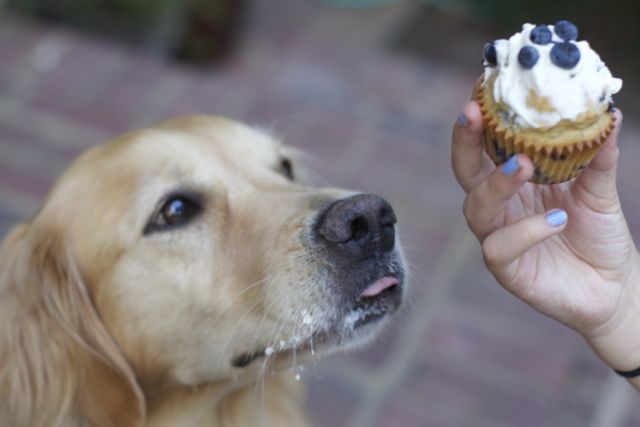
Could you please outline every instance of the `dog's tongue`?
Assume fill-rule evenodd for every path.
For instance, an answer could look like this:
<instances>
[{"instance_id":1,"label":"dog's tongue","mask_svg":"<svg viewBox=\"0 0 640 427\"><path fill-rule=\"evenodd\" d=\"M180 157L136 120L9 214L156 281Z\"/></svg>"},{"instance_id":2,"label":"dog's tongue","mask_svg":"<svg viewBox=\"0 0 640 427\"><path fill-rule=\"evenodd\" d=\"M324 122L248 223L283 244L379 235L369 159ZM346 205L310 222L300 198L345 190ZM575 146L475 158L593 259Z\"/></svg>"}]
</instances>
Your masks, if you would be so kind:
<instances>
[{"instance_id":1,"label":"dog's tongue","mask_svg":"<svg viewBox=\"0 0 640 427\"><path fill-rule=\"evenodd\" d=\"M385 277L378 280L364 290L360 297L372 297L377 295L381 293L385 290L391 287L399 284L398 279L390 277Z\"/></svg>"}]
</instances>

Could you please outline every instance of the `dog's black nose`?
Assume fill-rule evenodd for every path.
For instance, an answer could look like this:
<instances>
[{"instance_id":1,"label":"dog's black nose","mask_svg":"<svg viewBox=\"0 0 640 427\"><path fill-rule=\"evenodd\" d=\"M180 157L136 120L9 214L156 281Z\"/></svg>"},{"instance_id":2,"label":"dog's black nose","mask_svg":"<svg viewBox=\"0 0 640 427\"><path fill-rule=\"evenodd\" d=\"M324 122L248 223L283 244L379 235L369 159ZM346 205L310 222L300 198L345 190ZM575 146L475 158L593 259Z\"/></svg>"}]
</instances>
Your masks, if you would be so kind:
<instances>
[{"instance_id":1,"label":"dog's black nose","mask_svg":"<svg viewBox=\"0 0 640 427\"><path fill-rule=\"evenodd\" d=\"M378 253L391 251L394 247L395 241L395 234L394 225L396 221L396 216L390 204L382 198L371 194L359 194L333 203L322 213L316 231L324 243L341 248L350 255L360 257L366 257Z\"/></svg>"}]
</instances>

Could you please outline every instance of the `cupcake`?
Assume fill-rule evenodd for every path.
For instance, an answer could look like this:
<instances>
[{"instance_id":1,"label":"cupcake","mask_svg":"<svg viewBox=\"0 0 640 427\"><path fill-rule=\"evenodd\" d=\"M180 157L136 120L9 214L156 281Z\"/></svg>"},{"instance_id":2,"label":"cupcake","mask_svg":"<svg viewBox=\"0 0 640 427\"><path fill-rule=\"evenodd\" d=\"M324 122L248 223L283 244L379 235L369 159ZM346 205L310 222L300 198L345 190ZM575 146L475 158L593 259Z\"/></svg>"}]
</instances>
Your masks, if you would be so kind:
<instances>
[{"instance_id":1,"label":"cupcake","mask_svg":"<svg viewBox=\"0 0 640 427\"><path fill-rule=\"evenodd\" d=\"M592 50L587 41L577 41L578 31L575 25L567 21L561 21L553 25L540 25L524 24L521 32L515 34L507 40L495 40L484 47L484 75L476 90L476 97L482 111L485 128L485 149L495 164L501 164L517 153L526 153L534 162L535 172L532 182L546 184L560 183L577 177L589 164L615 125L612 96L621 89L622 81L614 77L596 52Z\"/></svg>"}]
</instances>

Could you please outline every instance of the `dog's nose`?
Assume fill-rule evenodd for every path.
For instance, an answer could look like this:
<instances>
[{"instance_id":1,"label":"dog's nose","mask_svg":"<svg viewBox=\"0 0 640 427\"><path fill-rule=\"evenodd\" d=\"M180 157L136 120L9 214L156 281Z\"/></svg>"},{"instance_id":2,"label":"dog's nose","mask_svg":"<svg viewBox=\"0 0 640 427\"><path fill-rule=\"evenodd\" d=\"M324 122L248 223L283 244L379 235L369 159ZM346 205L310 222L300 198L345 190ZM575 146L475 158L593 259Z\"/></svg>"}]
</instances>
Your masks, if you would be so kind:
<instances>
[{"instance_id":1,"label":"dog's nose","mask_svg":"<svg viewBox=\"0 0 640 427\"><path fill-rule=\"evenodd\" d=\"M382 198L371 194L360 194L332 203L323 213L316 230L324 242L333 246L338 246L347 251L350 255L366 257L376 253L387 252L394 248L395 240L394 224L396 223L396 216L390 204Z\"/></svg>"}]
</instances>

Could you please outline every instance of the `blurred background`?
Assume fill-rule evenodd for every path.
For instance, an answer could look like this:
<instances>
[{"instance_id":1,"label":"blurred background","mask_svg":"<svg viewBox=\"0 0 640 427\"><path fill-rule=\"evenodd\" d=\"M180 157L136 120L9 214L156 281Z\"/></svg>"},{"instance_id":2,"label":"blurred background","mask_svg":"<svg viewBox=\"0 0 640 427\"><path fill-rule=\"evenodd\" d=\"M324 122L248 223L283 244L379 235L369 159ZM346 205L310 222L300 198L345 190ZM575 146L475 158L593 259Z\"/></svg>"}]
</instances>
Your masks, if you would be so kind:
<instances>
[{"instance_id":1,"label":"blurred background","mask_svg":"<svg viewBox=\"0 0 640 427\"><path fill-rule=\"evenodd\" d=\"M481 51L485 42L515 33L523 22L553 23L562 18L574 21L618 77L624 78L623 92L615 99L626 115L621 138L620 186L625 210L635 237L640 237L640 206L635 163L640 160L638 95L640 63L640 3L631 1L473 0L0 0L0 236L4 236L12 224L33 215L54 180L78 153L124 131L170 117L194 113L213 113L271 129L287 143L307 151L323 183L382 194L395 206L411 272L411 289L406 308L383 336L370 347L306 366L304 377L309 387L308 408L317 426L374 427L499 426L628 427L640 425L639 395L598 361L579 336L541 316L499 288L484 269L478 245L467 230L461 211L463 197L449 169L450 129L481 70Z\"/></svg>"}]
</instances>

